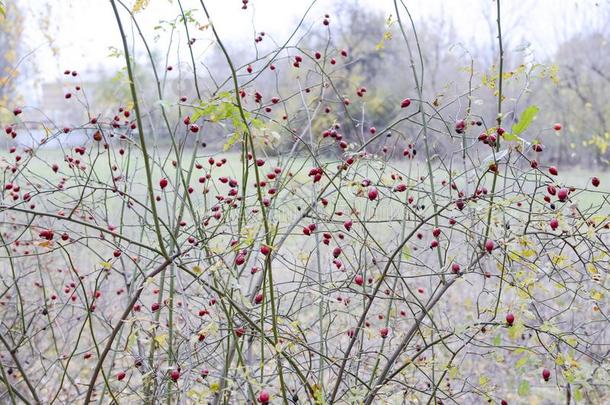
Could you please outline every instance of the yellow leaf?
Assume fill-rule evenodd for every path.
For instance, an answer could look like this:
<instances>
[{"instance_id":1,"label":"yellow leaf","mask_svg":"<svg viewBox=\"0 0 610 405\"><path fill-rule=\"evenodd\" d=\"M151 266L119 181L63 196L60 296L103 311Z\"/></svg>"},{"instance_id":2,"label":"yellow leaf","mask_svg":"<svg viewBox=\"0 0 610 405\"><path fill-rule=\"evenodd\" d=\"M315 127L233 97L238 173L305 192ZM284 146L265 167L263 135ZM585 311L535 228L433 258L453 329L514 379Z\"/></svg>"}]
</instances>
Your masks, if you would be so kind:
<instances>
[{"instance_id":1,"label":"yellow leaf","mask_svg":"<svg viewBox=\"0 0 610 405\"><path fill-rule=\"evenodd\" d=\"M574 338L569 337L571 338L566 338L564 339L566 343L567 344L571 346L575 346L577 344L577 340Z\"/></svg>"},{"instance_id":2,"label":"yellow leaf","mask_svg":"<svg viewBox=\"0 0 610 405\"><path fill-rule=\"evenodd\" d=\"M165 344L168 335L164 334L163 335L159 335L155 336L154 341L159 345L157 346L162 346Z\"/></svg>"},{"instance_id":3,"label":"yellow leaf","mask_svg":"<svg viewBox=\"0 0 610 405\"><path fill-rule=\"evenodd\" d=\"M206 324L204 328L201 329L200 334L204 334L206 336L211 336L215 335L218 331L218 326L215 322L211 322Z\"/></svg>"},{"instance_id":4,"label":"yellow leaf","mask_svg":"<svg viewBox=\"0 0 610 405\"><path fill-rule=\"evenodd\" d=\"M536 255L536 251L535 251L531 249L523 249L521 253L523 257L527 257L525 258L531 257Z\"/></svg>"},{"instance_id":5,"label":"yellow leaf","mask_svg":"<svg viewBox=\"0 0 610 405\"><path fill-rule=\"evenodd\" d=\"M148 5L150 1L151 0L136 0L136 1L132 9L132 11L134 14L139 12L145 9Z\"/></svg>"},{"instance_id":6,"label":"yellow leaf","mask_svg":"<svg viewBox=\"0 0 610 405\"><path fill-rule=\"evenodd\" d=\"M551 261L554 265L558 266L562 266L565 261L568 258L564 255L551 254Z\"/></svg>"},{"instance_id":7,"label":"yellow leaf","mask_svg":"<svg viewBox=\"0 0 610 405\"><path fill-rule=\"evenodd\" d=\"M298 253L298 259L303 263L301 264L305 265L308 263L310 256L309 254L303 251L302 251Z\"/></svg>"},{"instance_id":8,"label":"yellow leaf","mask_svg":"<svg viewBox=\"0 0 610 405\"><path fill-rule=\"evenodd\" d=\"M597 301L601 301L604 297L603 293L600 292L595 290L592 290L590 294L591 298Z\"/></svg>"}]
</instances>

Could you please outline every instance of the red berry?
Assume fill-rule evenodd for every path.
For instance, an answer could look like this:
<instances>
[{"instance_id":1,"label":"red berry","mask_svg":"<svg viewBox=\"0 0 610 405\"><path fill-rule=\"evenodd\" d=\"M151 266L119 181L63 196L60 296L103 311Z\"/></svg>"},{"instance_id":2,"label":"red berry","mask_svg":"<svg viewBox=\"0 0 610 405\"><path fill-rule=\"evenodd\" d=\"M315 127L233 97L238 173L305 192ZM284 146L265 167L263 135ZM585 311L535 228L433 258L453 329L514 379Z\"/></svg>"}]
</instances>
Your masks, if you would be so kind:
<instances>
[{"instance_id":1,"label":"red berry","mask_svg":"<svg viewBox=\"0 0 610 405\"><path fill-rule=\"evenodd\" d=\"M344 222L344 226L347 231L350 231L353 225L353 222L351 220L347 220Z\"/></svg>"},{"instance_id":2,"label":"red berry","mask_svg":"<svg viewBox=\"0 0 610 405\"><path fill-rule=\"evenodd\" d=\"M168 184L168 180L166 178L162 178L159 182L159 184L161 188L161 189L165 189L166 188Z\"/></svg>"},{"instance_id":3,"label":"red berry","mask_svg":"<svg viewBox=\"0 0 610 405\"><path fill-rule=\"evenodd\" d=\"M562 188L557 191L557 196L559 200L563 202L563 201L567 200L569 191L567 188Z\"/></svg>"},{"instance_id":4,"label":"red berry","mask_svg":"<svg viewBox=\"0 0 610 405\"><path fill-rule=\"evenodd\" d=\"M494 241L493 241L489 239L485 242L485 248L488 253L491 253L495 246Z\"/></svg>"},{"instance_id":5,"label":"red berry","mask_svg":"<svg viewBox=\"0 0 610 405\"><path fill-rule=\"evenodd\" d=\"M463 133L464 133L466 124L464 120L458 120L455 125L455 131L460 134Z\"/></svg>"},{"instance_id":6,"label":"red berry","mask_svg":"<svg viewBox=\"0 0 610 405\"><path fill-rule=\"evenodd\" d=\"M378 190L374 186L370 188L368 192L368 199L372 201L376 199L377 199L378 195Z\"/></svg>"},{"instance_id":7,"label":"red berry","mask_svg":"<svg viewBox=\"0 0 610 405\"><path fill-rule=\"evenodd\" d=\"M262 245L260 249L260 251L263 255L267 256L270 253L271 249L268 245Z\"/></svg>"},{"instance_id":8,"label":"red berry","mask_svg":"<svg viewBox=\"0 0 610 405\"><path fill-rule=\"evenodd\" d=\"M117 373L117 377L116 375L118 381L122 381L126 376L126 373L123 371L121 371Z\"/></svg>"},{"instance_id":9,"label":"red berry","mask_svg":"<svg viewBox=\"0 0 610 405\"><path fill-rule=\"evenodd\" d=\"M362 286L364 282L364 279L362 275L357 275L354 277L354 281L356 285Z\"/></svg>"},{"instance_id":10,"label":"red berry","mask_svg":"<svg viewBox=\"0 0 610 405\"><path fill-rule=\"evenodd\" d=\"M459 264L457 263L453 263L452 266L452 272L457 274L458 273L459 273L461 269Z\"/></svg>"},{"instance_id":11,"label":"red berry","mask_svg":"<svg viewBox=\"0 0 610 405\"><path fill-rule=\"evenodd\" d=\"M552 229L552 230L556 230L558 228L559 224L557 218L552 218L549 224Z\"/></svg>"},{"instance_id":12,"label":"red berry","mask_svg":"<svg viewBox=\"0 0 610 405\"><path fill-rule=\"evenodd\" d=\"M553 127L555 131L560 131L562 129L562 125L559 123L555 123Z\"/></svg>"},{"instance_id":13,"label":"red berry","mask_svg":"<svg viewBox=\"0 0 610 405\"><path fill-rule=\"evenodd\" d=\"M406 191L407 187L406 184L402 183L399 183L394 189L394 191L398 192L402 192Z\"/></svg>"},{"instance_id":14,"label":"red berry","mask_svg":"<svg viewBox=\"0 0 610 405\"><path fill-rule=\"evenodd\" d=\"M237 255L235 261L237 265L243 265L245 262L245 255L240 253L240 254Z\"/></svg>"},{"instance_id":15,"label":"red berry","mask_svg":"<svg viewBox=\"0 0 610 405\"><path fill-rule=\"evenodd\" d=\"M598 187L600 185L600 181L599 178L595 177L593 177L591 181L591 182L594 187Z\"/></svg>"},{"instance_id":16,"label":"red berry","mask_svg":"<svg viewBox=\"0 0 610 405\"><path fill-rule=\"evenodd\" d=\"M548 168L548 170L551 175L557 175L558 173L558 171L556 167L552 166Z\"/></svg>"},{"instance_id":17,"label":"red berry","mask_svg":"<svg viewBox=\"0 0 610 405\"><path fill-rule=\"evenodd\" d=\"M267 390L264 389L260 391L258 398L259 402L260 402L264 404L268 403L270 400L270 395Z\"/></svg>"},{"instance_id":18,"label":"red berry","mask_svg":"<svg viewBox=\"0 0 610 405\"><path fill-rule=\"evenodd\" d=\"M342 249L339 247L335 247L333 250L333 256L334 258L338 258L338 256L342 253Z\"/></svg>"},{"instance_id":19,"label":"red berry","mask_svg":"<svg viewBox=\"0 0 610 405\"><path fill-rule=\"evenodd\" d=\"M389 333L389 329L386 327L381 327L379 331L380 335L382 338L386 338L387 337Z\"/></svg>"},{"instance_id":20,"label":"red berry","mask_svg":"<svg viewBox=\"0 0 610 405\"><path fill-rule=\"evenodd\" d=\"M506 316L506 323L510 326L512 326L514 322L515 318L514 314L510 313L509 312Z\"/></svg>"},{"instance_id":21,"label":"red berry","mask_svg":"<svg viewBox=\"0 0 610 405\"><path fill-rule=\"evenodd\" d=\"M173 382L177 382L180 377L180 371L179 369L175 369L170 372L170 378L171 378Z\"/></svg>"},{"instance_id":22,"label":"red berry","mask_svg":"<svg viewBox=\"0 0 610 405\"><path fill-rule=\"evenodd\" d=\"M542 371L542 376L545 381L549 381L551 374L550 370L549 370L545 368Z\"/></svg>"},{"instance_id":23,"label":"red berry","mask_svg":"<svg viewBox=\"0 0 610 405\"><path fill-rule=\"evenodd\" d=\"M401 103L401 108L405 108L409 106L411 104L411 100L408 98L404 99Z\"/></svg>"}]
</instances>

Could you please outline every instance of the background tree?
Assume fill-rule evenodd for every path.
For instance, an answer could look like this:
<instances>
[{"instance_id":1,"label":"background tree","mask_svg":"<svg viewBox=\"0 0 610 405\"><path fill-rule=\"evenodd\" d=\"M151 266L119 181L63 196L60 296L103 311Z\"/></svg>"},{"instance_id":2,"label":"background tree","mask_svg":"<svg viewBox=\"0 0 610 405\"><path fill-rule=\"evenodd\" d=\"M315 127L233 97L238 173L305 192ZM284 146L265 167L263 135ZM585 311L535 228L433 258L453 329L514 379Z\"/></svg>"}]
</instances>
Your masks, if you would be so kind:
<instances>
[{"instance_id":1,"label":"background tree","mask_svg":"<svg viewBox=\"0 0 610 405\"><path fill-rule=\"evenodd\" d=\"M4 5L0 4L2 11L0 14L0 114L6 114L7 110L12 112L12 106L19 100L18 84L17 80L20 68L18 65L20 59L23 55L22 39L23 29L23 16L21 11L16 2L10 1Z\"/></svg>"}]
</instances>

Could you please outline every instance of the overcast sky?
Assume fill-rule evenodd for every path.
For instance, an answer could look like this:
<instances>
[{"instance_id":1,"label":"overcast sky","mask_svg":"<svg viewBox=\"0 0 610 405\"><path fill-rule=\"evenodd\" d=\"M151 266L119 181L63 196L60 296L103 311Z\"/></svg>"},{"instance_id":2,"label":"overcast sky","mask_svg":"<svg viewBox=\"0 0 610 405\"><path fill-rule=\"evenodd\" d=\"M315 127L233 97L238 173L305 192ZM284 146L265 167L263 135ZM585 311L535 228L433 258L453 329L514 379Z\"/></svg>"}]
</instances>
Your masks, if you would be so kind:
<instances>
[{"instance_id":1,"label":"overcast sky","mask_svg":"<svg viewBox=\"0 0 610 405\"><path fill-rule=\"evenodd\" d=\"M65 68L83 71L96 71L103 64L109 70L122 65L123 60L108 60L109 47L121 47L113 12L108 0L19 0L19 4L25 4L30 14L47 15L48 9L45 5L50 4L51 34L55 48L60 50L59 55L53 55L47 40L37 24L27 24L26 29L26 46L29 50L40 49L36 56L36 63L44 81L52 81L58 79ZM584 29L608 24L607 20L610 0L503 0L502 5L504 26L506 35L511 35L515 43L530 42L536 58L543 59L552 56L557 44ZM241 0L206 0L212 19L223 38L233 44L244 41L247 45L253 41L253 30L267 32L279 42L283 41L311 3L311 0L250 0L248 10L241 10ZM429 20L439 17L459 28L459 35L453 40L467 45L490 40L489 21L495 18L496 3L492 0L405 0L416 20ZM153 27L161 20L172 20L178 12L176 0L150 0L148 7L136 15L148 38L154 37ZM364 13L368 7L380 10L387 16L395 15L393 0L360 0ZM331 12L335 2L344 0L318 0L308 16L309 23L320 19L324 13ZM181 0L185 9L197 9L194 15L200 22L206 22L198 0ZM204 39L209 33L201 32L194 35ZM125 0L130 7L135 0ZM157 43L157 48L163 49L163 43Z\"/></svg>"}]
</instances>

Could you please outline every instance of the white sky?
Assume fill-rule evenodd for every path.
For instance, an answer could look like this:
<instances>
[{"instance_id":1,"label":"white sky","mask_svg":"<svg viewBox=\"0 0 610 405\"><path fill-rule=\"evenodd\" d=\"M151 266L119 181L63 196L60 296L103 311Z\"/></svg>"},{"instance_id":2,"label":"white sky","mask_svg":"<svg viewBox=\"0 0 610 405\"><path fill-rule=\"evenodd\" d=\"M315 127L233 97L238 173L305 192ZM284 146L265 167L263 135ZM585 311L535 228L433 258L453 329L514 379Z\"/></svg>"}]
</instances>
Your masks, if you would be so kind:
<instances>
[{"instance_id":1,"label":"white sky","mask_svg":"<svg viewBox=\"0 0 610 405\"><path fill-rule=\"evenodd\" d=\"M47 13L45 5L51 4L52 35L54 39L54 46L60 50L60 55L53 55L37 24L27 24L26 29L27 49L41 48L36 55L36 63L45 81L53 81L60 78L64 69L75 69L81 71L94 71L103 67L122 66L123 60L108 59L109 47L122 48L112 9L108 0L19 0L34 14ZM537 58L542 59L551 56L558 42L567 38L583 28L607 24L604 18L609 16L610 0L502 0L504 35L511 36L515 45L526 40L531 43ZM221 36L228 42L246 41L250 44L253 39L253 22L256 30L268 32L279 42L283 42L294 25L310 4L310 0L250 0L248 11L241 10L241 0L206 0L206 4ZM489 21L495 18L495 0L405 0L414 18L427 20L440 16L458 28L460 36L454 40L466 45L490 40ZM172 19L178 14L177 0L150 0L149 6L137 16L148 38L153 36L152 28L162 19ZM337 0L318 0L309 15L308 21L312 22L321 18L324 13L332 11L332 6ZM363 6L376 8L383 11L385 15L394 14L393 0L359 0ZM182 0L185 9L196 8L195 17L201 22L206 22L198 0ZM130 7L135 0L125 0ZM208 33L198 33L198 37L205 37ZM123 12L124 21L128 22Z\"/></svg>"}]
</instances>

